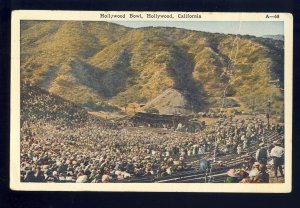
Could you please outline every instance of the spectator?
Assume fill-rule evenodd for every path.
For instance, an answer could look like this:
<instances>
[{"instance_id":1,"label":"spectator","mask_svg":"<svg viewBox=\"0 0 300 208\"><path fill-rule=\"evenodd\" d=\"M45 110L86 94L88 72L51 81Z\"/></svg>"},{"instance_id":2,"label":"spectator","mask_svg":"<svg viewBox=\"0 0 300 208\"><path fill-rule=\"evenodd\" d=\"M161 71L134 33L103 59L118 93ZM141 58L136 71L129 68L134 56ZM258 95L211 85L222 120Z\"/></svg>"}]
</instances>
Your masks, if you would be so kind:
<instances>
[{"instance_id":1,"label":"spectator","mask_svg":"<svg viewBox=\"0 0 300 208\"><path fill-rule=\"evenodd\" d=\"M260 148L257 150L256 155L256 160L261 164L267 165L265 164L267 164L267 160L269 156L269 152L268 152L267 148L264 147L264 143L260 143L259 146Z\"/></svg>"},{"instance_id":2,"label":"spectator","mask_svg":"<svg viewBox=\"0 0 300 208\"><path fill-rule=\"evenodd\" d=\"M281 147L281 143L280 141L276 141L273 143L275 146L271 151L270 156L273 158L274 172L275 177L278 178L278 168L282 177L284 177L284 175L283 171L282 166L284 163L284 149L285 148Z\"/></svg>"},{"instance_id":3,"label":"spectator","mask_svg":"<svg viewBox=\"0 0 300 208\"><path fill-rule=\"evenodd\" d=\"M252 169L249 173L249 177L251 182L253 182L255 177L259 174L260 171L259 170L260 165L259 162L255 162Z\"/></svg>"},{"instance_id":4,"label":"spectator","mask_svg":"<svg viewBox=\"0 0 300 208\"><path fill-rule=\"evenodd\" d=\"M237 183L239 182L238 178L238 174L235 169L230 169L227 173L227 177L225 181L225 183Z\"/></svg>"},{"instance_id":5,"label":"spectator","mask_svg":"<svg viewBox=\"0 0 300 208\"><path fill-rule=\"evenodd\" d=\"M255 176L253 182L256 183L269 183L269 175L266 171L266 169L267 169L265 164L261 164L259 168L259 172L257 176Z\"/></svg>"},{"instance_id":6,"label":"spectator","mask_svg":"<svg viewBox=\"0 0 300 208\"><path fill-rule=\"evenodd\" d=\"M239 173L239 175L241 179L240 178L240 183L251 183L250 176L249 178L249 173L247 173L247 171L243 169L241 169Z\"/></svg>"},{"instance_id":7,"label":"spectator","mask_svg":"<svg viewBox=\"0 0 300 208\"><path fill-rule=\"evenodd\" d=\"M253 166L253 165L256 161L252 154L250 154L249 157L246 158L246 164L247 170L251 170Z\"/></svg>"}]
</instances>

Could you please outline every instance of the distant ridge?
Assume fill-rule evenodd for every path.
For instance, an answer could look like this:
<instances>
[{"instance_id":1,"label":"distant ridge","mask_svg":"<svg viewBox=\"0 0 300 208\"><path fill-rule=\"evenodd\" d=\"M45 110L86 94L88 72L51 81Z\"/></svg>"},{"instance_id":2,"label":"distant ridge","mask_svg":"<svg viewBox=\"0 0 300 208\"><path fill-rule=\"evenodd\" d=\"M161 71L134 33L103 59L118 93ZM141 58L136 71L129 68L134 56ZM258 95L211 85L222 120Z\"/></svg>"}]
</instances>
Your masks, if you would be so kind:
<instances>
[{"instance_id":1,"label":"distant ridge","mask_svg":"<svg viewBox=\"0 0 300 208\"><path fill-rule=\"evenodd\" d=\"M271 39L284 41L284 36L282 35L265 35L261 37L266 38L271 38Z\"/></svg>"}]
</instances>

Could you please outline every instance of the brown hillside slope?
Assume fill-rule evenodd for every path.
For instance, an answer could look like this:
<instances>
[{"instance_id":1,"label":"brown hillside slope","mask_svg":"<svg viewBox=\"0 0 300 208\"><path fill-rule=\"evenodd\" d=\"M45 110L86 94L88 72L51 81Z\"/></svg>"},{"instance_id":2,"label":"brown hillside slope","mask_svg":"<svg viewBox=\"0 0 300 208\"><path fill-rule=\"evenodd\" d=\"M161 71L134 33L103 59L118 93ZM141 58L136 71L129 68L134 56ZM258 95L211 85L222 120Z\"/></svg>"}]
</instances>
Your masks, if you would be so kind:
<instances>
[{"instance_id":1,"label":"brown hillside slope","mask_svg":"<svg viewBox=\"0 0 300 208\"><path fill-rule=\"evenodd\" d=\"M219 103L222 96L235 97L248 108L255 103L257 111L264 112L266 100L270 98L273 100L273 108L278 115L282 114L283 98L282 92L269 84L269 80L279 79L282 88L283 82L283 41L250 36L230 35L192 31L183 29L155 27L133 29L115 24L104 22L55 21L23 21L21 25L21 75L23 80L28 80L35 83L53 93L84 106L93 103L109 103L113 105L120 106L130 102L147 103L168 89L174 89L184 96L189 108L193 106L194 110L204 110Z\"/></svg>"}]
</instances>

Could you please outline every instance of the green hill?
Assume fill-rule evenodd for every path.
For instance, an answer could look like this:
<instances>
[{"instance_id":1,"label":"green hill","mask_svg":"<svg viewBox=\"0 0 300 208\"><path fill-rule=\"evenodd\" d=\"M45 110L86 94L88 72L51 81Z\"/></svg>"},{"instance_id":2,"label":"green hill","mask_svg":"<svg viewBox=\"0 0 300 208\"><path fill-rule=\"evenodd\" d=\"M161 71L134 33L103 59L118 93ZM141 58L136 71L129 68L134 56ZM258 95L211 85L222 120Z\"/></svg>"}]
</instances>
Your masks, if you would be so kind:
<instances>
[{"instance_id":1,"label":"green hill","mask_svg":"<svg viewBox=\"0 0 300 208\"><path fill-rule=\"evenodd\" d=\"M224 95L240 103L246 111L256 110L264 112L266 108L266 102L270 97L273 102L272 107L274 114L283 115L283 95L279 88L272 85L268 81L279 79L279 85L283 88L283 41L266 38L259 38L252 36L230 35L193 31L175 28L154 27L133 29L115 24L104 22L56 21L21 21L21 75L23 80L30 81L51 92L78 104L85 106L93 104L93 108L97 108L97 104L113 106L115 108L131 102L146 103L160 95L168 89L175 89L184 96L188 103L185 107L200 111L222 105Z\"/></svg>"}]
</instances>

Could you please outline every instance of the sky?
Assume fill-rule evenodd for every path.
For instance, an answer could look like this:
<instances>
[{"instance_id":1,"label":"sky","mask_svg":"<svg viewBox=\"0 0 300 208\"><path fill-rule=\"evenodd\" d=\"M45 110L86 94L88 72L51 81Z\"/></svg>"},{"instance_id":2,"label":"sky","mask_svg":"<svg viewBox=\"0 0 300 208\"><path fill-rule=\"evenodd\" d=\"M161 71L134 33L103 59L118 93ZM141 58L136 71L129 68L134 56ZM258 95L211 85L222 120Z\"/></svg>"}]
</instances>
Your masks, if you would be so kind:
<instances>
[{"instance_id":1,"label":"sky","mask_svg":"<svg viewBox=\"0 0 300 208\"><path fill-rule=\"evenodd\" d=\"M284 35L284 25L283 21L113 21L114 23L134 28L154 26L152 27L174 27L207 32L230 34L252 35L256 36L271 35Z\"/></svg>"}]
</instances>

